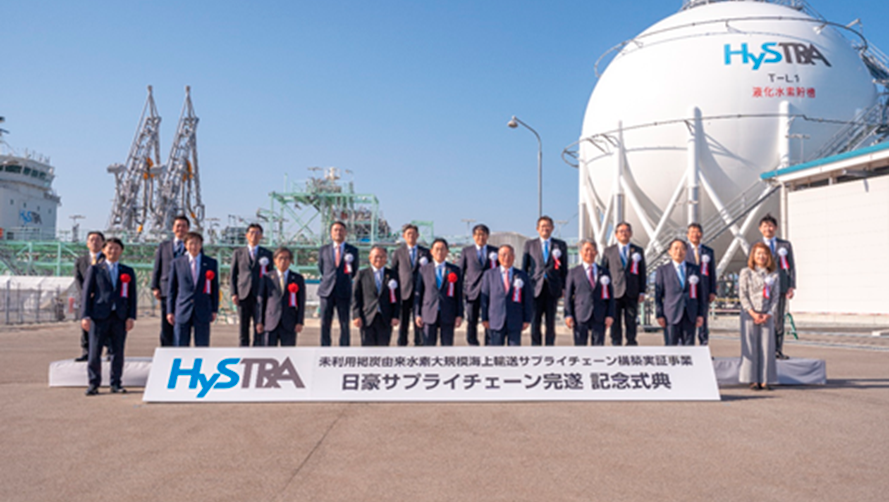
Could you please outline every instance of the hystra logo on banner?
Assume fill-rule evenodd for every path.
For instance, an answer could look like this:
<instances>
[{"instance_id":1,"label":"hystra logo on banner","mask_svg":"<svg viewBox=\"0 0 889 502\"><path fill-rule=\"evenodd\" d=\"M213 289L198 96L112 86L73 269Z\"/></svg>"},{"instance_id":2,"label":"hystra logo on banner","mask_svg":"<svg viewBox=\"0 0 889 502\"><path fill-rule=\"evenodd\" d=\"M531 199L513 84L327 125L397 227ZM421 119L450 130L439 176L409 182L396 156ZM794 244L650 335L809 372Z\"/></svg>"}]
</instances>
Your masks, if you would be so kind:
<instances>
[{"instance_id":1,"label":"hystra logo on banner","mask_svg":"<svg viewBox=\"0 0 889 502\"><path fill-rule=\"evenodd\" d=\"M760 45L760 51L751 50L746 43L741 43L739 47L732 44L724 44L724 65L731 65L736 62L746 65L751 64L753 70L759 70L763 64L775 64L779 63L805 65L814 65L819 62L830 68L830 63L814 44L807 44L795 42L767 42Z\"/></svg>"},{"instance_id":2,"label":"hystra logo on banner","mask_svg":"<svg viewBox=\"0 0 889 502\"><path fill-rule=\"evenodd\" d=\"M240 389L280 389L283 385L291 385L296 389L304 389L305 385L290 358L286 357L281 360L274 358L228 358L218 361L214 367L206 367L202 357L186 358L185 364L180 356L172 360L166 387L169 391L184 388L197 391L197 399L205 398L211 391L231 389L240 385Z\"/></svg>"}]
</instances>

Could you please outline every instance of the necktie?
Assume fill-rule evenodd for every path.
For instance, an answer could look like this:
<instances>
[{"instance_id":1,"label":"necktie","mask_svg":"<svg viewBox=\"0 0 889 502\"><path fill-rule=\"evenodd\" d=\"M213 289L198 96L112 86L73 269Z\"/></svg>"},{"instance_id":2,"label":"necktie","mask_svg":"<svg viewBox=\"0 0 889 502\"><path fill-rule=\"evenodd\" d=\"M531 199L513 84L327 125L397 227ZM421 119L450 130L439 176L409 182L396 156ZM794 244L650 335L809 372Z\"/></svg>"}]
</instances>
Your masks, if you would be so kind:
<instances>
[{"instance_id":1,"label":"necktie","mask_svg":"<svg viewBox=\"0 0 889 502\"><path fill-rule=\"evenodd\" d=\"M91 263L93 265L95 265L97 262L98 255L93 255Z\"/></svg>"},{"instance_id":2,"label":"necktie","mask_svg":"<svg viewBox=\"0 0 889 502\"><path fill-rule=\"evenodd\" d=\"M625 246L620 246L620 255L622 263L622 264L625 268L627 264L627 247Z\"/></svg>"},{"instance_id":3,"label":"necktie","mask_svg":"<svg viewBox=\"0 0 889 502\"><path fill-rule=\"evenodd\" d=\"M117 280L118 279L117 274L117 264L115 263L110 265L109 270L111 277L113 287L116 288Z\"/></svg>"},{"instance_id":4,"label":"necktie","mask_svg":"<svg viewBox=\"0 0 889 502\"><path fill-rule=\"evenodd\" d=\"M508 292L510 288L509 283L509 270L504 270L503 273L503 277L505 292L509 293Z\"/></svg>"},{"instance_id":5,"label":"necktie","mask_svg":"<svg viewBox=\"0 0 889 502\"><path fill-rule=\"evenodd\" d=\"M176 240L175 245L174 257L178 257L182 255L183 253L183 245L182 241Z\"/></svg>"},{"instance_id":6,"label":"necktie","mask_svg":"<svg viewBox=\"0 0 889 502\"><path fill-rule=\"evenodd\" d=\"M543 246L543 256L544 262L547 262L549 257L549 245L548 241L544 241Z\"/></svg>"},{"instance_id":7,"label":"necktie","mask_svg":"<svg viewBox=\"0 0 889 502\"><path fill-rule=\"evenodd\" d=\"M286 271L285 273L279 272L279 285L282 292L285 292L285 287Z\"/></svg>"},{"instance_id":8,"label":"necktie","mask_svg":"<svg viewBox=\"0 0 889 502\"><path fill-rule=\"evenodd\" d=\"M416 262L416 247L412 247L410 250L410 258L412 267L415 266Z\"/></svg>"},{"instance_id":9,"label":"necktie","mask_svg":"<svg viewBox=\"0 0 889 502\"><path fill-rule=\"evenodd\" d=\"M590 283L591 288L595 289L596 279L594 273L593 266L590 266L588 270L588 279Z\"/></svg>"},{"instance_id":10,"label":"necktie","mask_svg":"<svg viewBox=\"0 0 889 502\"><path fill-rule=\"evenodd\" d=\"M685 286L685 272L684 267L680 263L677 268L677 271L679 276L681 287L684 288Z\"/></svg>"},{"instance_id":11,"label":"necktie","mask_svg":"<svg viewBox=\"0 0 889 502\"><path fill-rule=\"evenodd\" d=\"M251 247L248 247L249 250L250 260L252 263L255 259L255 248Z\"/></svg>"},{"instance_id":12,"label":"necktie","mask_svg":"<svg viewBox=\"0 0 889 502\"><path fill-rule=\"evenodd\" d=\"M336 267L339 267L341 258L341 254L340 247L339 245L336 245L335 250L335 263Z\"/></svg>"},{"instance_id":13,"label":"necktie","mask_svg":"<svg viewBox=\"0 0 889 502\"><path fill-rule=\"evenodd\" d=\"M484 259L483 250L482 248L478 248L477 250L477 254L478 260L481 265L484 265Z\"/></svg>"},{"instance_id":14,"label":"necktie","mask_svg":"<svg viewBox=\"0 0 889 502\"><path fill-rule=\"evenodd\" d=\"M772 255L774 256L776 252L775 240L774 238L769 241L769 242Z\"/></svg>"},{"instance_id":15,"label":"necktie","mask_svg":"<svg viewBox=\"0 0 889 502\"><path fill-rule=\"evenodd\" d=\"M379 270L374 273L376 288L377 293L379 294L381 290L382 282L381 273L382 275L382 270Z\"/></svg>"},{"instance_id":16,"label":"necktie","mask_svg":"<svg viewBox=\"0 0 889 502\"><path fill-rule=\"evenodd\" d=\"M197 285L198 279L197 262L196 258L193 258L192 261L191 265L193 281L195 285Z\"/></svg>"},{"instance_id":17,"label":"necktie","mask_svg":"<svg viewBox=\"0 0 889 502\"><path fill-rule=\"evenodd\" d=\"M697 247L696 245L694 249L695 257L695 261L696 265L700 265L700 253L698 245Z\"/></svg>"},{"instance_id":18,"label":"necktie","mask_svg":"<svg viewBox=\"0 0 889 502\"><path fill-rule=\"evenodd\" d=\"M441 288L442 283L443 265L440 265L436 267L436 274L437 288Z\"/></svg>"}]
</instances>

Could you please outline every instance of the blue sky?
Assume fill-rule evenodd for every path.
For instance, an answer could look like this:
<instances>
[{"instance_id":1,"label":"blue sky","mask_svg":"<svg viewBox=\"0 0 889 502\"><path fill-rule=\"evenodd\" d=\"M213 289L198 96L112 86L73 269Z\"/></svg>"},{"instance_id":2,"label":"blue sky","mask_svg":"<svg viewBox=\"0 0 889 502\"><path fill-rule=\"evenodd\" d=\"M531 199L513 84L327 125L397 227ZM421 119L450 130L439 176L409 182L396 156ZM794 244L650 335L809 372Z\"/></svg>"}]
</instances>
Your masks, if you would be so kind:
<instances>
[{"instance_id":1,"label":"blue sky","mask_svg":"<svg viewBox=\"0 0 889 502\"><path fill-rule=\"evenodd\" d=\"M113 192L113 177L105 172L109 163L124 162L150 83L160 112L162 158L166 158L187 85L191 85L194 106L199 119L198 148L206 212L225 221L229 214L251 217L259 207L268 208L268 192L281 189L286 172L292 180L308 177L307 166L335 166L353 171L357 192L378 194L385 217L395 226L410 220L434 220L437 235L465 234L464 217L486 222L491 228L532 234L537 213L536 141L529 131L505 126L514 113L541 133L544 152L544 212L559 220L569 220L562 235L576 236L577 173L560 159L561 150L579 137L585 105L595 84L593 65L604 51L679 10L681 0L571 1L378 1L273 2L185 1L124 2L7 2L3 7L3 76L0 80L0 115L6 117L7 140L15 149L33 149L50 156L58 172L55 187L62 198L58 227L67 230L72 213L85 215L84 228L105 228ZM889 52L889 35L881 26L889 17L889 3L884 0L811 1L812 6L830 20L845 23L861 17L869 42Z\"/></svg>"}]
</instances>

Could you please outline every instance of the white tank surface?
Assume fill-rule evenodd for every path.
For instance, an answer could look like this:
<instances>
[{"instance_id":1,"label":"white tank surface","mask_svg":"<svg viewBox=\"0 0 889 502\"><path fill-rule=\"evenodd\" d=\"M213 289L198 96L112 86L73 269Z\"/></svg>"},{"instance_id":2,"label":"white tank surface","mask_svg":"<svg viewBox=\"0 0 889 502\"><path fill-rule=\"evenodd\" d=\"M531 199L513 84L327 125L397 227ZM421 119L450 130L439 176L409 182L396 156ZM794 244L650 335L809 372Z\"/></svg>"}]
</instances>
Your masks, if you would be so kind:
<instances>
[{"instance_id":1,"label":"white tank surface","mask_svg":"<svg viewBox=\"0 0 889 502\"><path fill-rule=\"evenodd\" d=\"M865 43L856 32L779 3L755 1L697 2L652 26L622 47L599 79L587 106L577 153L579 172L580 237L592 236L602 243L610 241L612 223L622 218L634 225L634 240L655 253L673 236L684 235L689 220L705 223L705 234L736 218L735 227L715 242L718 257L746 244L732 238L732 233L756 239L756 224L739 217L743 206L765 193L760 174L809 159L834 140L837 133L879 104L873 78L850 40ZM767 211L777 215L778 200L775 196L754 211L750 219ZM666 209L672 214L661 221Z\"/></svg>"}]
</instances>

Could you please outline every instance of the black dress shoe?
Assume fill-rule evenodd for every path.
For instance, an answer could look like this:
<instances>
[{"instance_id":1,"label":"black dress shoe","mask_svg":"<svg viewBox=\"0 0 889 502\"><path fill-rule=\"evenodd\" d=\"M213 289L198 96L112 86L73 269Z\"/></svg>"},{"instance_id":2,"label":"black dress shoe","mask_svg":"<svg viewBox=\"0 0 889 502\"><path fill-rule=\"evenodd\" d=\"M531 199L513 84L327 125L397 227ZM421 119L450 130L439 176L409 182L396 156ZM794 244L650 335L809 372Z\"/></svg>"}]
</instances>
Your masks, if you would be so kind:
<instances>
[{"instance_id":1,"label":"black dress shoe","mask_svg":"<svg viewBox=\"0 0 889 502\"><path fill-rule=\"evenodd\" d=\"M787 356L782 352L777 352L776 357L776 358L780 360L785 360L789 359L789 356Z\"/></svg>"},{"instance_id":2,"label":"black dress shoe","mask_svg":"<svg viewBox=\"0 0 889 502\"><path fill-rule=\"evenodd\" d=\"M121 386L111 386L111 393L127 393L127 390Z\"/></svg>"},{"instance_id":3,"label":"black dress shoe","mask_svg":"<svg viewBox=\"0 0 889 502\"><path fill-rule=\"evenodd\" d=\"M98 388L93 386L89 386L85 393L86 396L94 396L99 394Z\"/></svg>"},{"instance_id":4,"label":"black dress shoe","mask_svg":"<svg viewBox=\"0 0 889 502\"><path fill-rule=\"evenodd\" d=\"M85 354L81 356L74 359L75 362L83 362L88 361L88 355Z\"/></svg>"}]
</instances>

